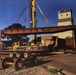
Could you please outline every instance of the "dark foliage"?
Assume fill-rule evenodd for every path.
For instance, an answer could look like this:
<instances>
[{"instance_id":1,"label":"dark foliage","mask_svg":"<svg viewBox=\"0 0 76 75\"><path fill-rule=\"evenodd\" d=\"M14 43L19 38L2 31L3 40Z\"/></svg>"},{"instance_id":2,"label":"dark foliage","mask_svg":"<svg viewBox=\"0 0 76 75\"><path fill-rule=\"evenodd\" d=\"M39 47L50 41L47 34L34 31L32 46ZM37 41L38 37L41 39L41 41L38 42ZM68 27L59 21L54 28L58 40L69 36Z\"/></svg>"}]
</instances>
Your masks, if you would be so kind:
<instances>
[{"instance_id":1,"label":"dark foliage","mask_svg":"<svg viewBox=\"0 0 76 75\"><path fill-rule=\"evenodd\" d=\"M4 29L23 29L27 27L20 25L22 24L16 23L13 24L6 28Z\"/></svg>"}]
</instances>

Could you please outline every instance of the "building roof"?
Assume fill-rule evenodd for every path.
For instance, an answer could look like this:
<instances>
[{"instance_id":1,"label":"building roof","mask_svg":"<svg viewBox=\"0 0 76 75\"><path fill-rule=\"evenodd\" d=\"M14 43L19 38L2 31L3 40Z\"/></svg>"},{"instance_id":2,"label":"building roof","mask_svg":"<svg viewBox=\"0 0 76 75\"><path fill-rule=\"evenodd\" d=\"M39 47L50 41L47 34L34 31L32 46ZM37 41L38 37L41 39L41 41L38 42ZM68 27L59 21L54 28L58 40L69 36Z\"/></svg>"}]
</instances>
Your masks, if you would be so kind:
<instances>
[{"instance_id":1,"label":"building roof","mask_svg":"<svg viewBox=\"0 0 76 75\"><path fill-rule=\"evenodd\" d=\"M72 12L72 9L70 9L66 10L58 11L58 13L70 12Z\"/></svg>"}]
</instances>

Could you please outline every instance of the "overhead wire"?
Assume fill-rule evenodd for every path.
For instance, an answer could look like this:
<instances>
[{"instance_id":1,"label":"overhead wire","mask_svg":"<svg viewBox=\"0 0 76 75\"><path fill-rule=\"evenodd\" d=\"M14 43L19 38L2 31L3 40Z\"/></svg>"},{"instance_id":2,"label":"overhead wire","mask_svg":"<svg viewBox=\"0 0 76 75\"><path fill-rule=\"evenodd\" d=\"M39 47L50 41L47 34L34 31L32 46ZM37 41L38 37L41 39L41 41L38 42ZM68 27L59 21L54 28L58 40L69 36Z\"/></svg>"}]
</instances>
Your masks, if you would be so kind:
<instances>
[{"instance_id":1,"label":"overhead wire","mask_svg":"<svg viewBox=\"0 0 76 75\"><path fill-rule=\"evenodd\" d=\"M26 6L20 14L17 20L16 21L17 23L25 11L28 6L27 4ZM26 15L27 15L29 11L27 9ZM30 2L31 0L28 1ZM25 23L25 18L24 21Z\"/></svg>"},{"instance_id":2,"label":"overhead wire","mask_svg":"<svg viewBox=\"0 0 76 75\"><path fill-rule=\"evenodd\" d=\"M21 13L16 21L17 23L21 17L26 9L26 6Z\"/></svg>"},{"instance_id":3,"label":"overhead wire","mask_svg":"<svg viewBox=\"0 0 76 75\"><path fill-rule=\"evenodd\" d=\"M29 12L29 8L26 12L26 16L27 16ZM24 23L26 21L26 17L25 16Z\"/></svg>"},{"instance_id":4,"label":"overhead wire","mask_svg":"<svg viewBox=\"0 0 76 75\"><path fill-rule=\"evenodd\" d=\"M29 8L31 0L29 0L28 4L29 2L28 7L28 8L26 12L26 16L28 15L30 11L30 6ZM26 21L26 17L25 17L24 22Z\"/></svg>"},{"instance_id":5,"label":"overhead wire","mask_svg":"<svg viewBox=\"0 0 76 75\"><path fill-rule=\"evenodd\" d=\"M40 12L43 16L45 20L49 27L50 25L51 27L50 23L44 14L37 2L36 0L36 4Z\"/></svg>"},{"instance_id":6,"label":"overhead wire","mask_svg":"<svg viewBox=\"0 0 76 75\"><path fill-rule=\"evenodd\" d=\"M51 27L50 23L44 14L37 2L38 1L35 1L38 8L40 12L43 16L45 20L49 27L50 25ZM27 7L28 6L26 6L21 13L16 21L17 23L25 11ZM28 7L28 10L26 12L26 16L27 16L30 10ZM26 21L26 17L25 16L24 23ZM29 0L29 4L30 2L32 0Z\"/></svg>"}]
</instances>

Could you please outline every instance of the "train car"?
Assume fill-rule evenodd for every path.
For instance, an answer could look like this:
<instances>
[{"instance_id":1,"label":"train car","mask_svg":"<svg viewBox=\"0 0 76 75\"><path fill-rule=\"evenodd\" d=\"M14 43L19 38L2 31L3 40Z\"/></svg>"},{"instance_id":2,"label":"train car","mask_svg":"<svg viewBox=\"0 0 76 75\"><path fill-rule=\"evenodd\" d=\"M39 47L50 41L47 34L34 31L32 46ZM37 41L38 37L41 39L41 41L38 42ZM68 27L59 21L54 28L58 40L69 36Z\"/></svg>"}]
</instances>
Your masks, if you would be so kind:
<instances>
[{"instance_id":1,"label":"train car","mask_svg":"<svg viewBox=\"0 0 76 75\"><path fill-rule=\"evenodd\" d=\"M74 37L67 37L65 38L66 46L65 50L66 48L65 53L75 53L76 52L75 49L75 41Z\"/></svg>"}]
</instances>

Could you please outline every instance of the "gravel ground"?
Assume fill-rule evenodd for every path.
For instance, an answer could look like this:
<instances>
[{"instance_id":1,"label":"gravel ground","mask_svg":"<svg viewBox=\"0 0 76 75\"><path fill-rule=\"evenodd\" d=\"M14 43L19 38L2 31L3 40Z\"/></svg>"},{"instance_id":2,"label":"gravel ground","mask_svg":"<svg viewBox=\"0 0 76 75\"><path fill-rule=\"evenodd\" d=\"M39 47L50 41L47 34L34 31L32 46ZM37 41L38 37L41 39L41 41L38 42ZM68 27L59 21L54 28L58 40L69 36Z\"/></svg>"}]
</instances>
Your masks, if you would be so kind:
<instances>
[{"instance_id":1,"label":"gravel ground","mask_svg":"<svg viewBox=\"0 0 76 75\"><path fill-rule=\"evenodd\" d=\"M76 54L64 54L62 55L55 55L41 56L37 57L39 58L37 59L41 61L38 63L38 65L24 69L17 71L14 70L12 66L12 68L9 68L4 70L0 70L0 75L76 75L76 59L75 61L76 57Z\"/></svg>"},{"instance_id":2,"label":"gravel ground","mask_svg":"<svg viewBox=\"0 0 76 75\"><path fill-rule=\"evenodd\" d=\"M9 68L4 70L0 70L0 75L57 75L54 73L50 72L50 70L46 70L48 69L41 67L43 66L38 66L30 68L19 70L20 71L16 71L12 68Z\"/></svg>"}]
</instances>

